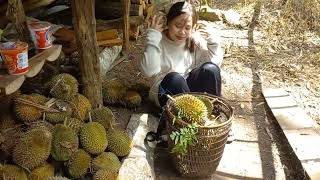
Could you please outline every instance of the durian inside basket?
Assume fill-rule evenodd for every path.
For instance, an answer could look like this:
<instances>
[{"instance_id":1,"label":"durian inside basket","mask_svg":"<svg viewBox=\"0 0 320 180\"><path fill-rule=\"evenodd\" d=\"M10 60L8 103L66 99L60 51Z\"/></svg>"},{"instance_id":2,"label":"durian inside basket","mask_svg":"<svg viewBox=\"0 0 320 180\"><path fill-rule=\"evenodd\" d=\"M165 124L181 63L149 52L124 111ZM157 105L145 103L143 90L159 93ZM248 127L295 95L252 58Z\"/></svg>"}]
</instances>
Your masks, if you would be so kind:
<instances>
[{"instance_id":1,"label":"durian inside basket","mask_svg":"<svg viewBox=\"0 0 320 180\"><path fill-rule=\"evenodd\" d=\"M170 153L171 158L175 167L183 177L207 177L212 175L215 171L220 162L231 126L232 119L233 115L233 110L231 106L223 99L219 97L207 94L199 93L187 93L198 97L203 96L209 99L213 106L212 112L208 112L208 114L213 114L216 116L221 116L224 120L216 124L208 126L198 126L197 141L194 145L188 147L186 155L182 156L178 154L174 153ZM165 111L164 115L167 121L166 126L168 134L170 134L175 131L190 124L182 120L174 117L176 116L173 113L173 101L168 100ZM168 144L169 146L169 153L175 145L173 141L169 138ZM174 98L185 94L179 94L172 97Z\"/></svg>"}]
</instances>

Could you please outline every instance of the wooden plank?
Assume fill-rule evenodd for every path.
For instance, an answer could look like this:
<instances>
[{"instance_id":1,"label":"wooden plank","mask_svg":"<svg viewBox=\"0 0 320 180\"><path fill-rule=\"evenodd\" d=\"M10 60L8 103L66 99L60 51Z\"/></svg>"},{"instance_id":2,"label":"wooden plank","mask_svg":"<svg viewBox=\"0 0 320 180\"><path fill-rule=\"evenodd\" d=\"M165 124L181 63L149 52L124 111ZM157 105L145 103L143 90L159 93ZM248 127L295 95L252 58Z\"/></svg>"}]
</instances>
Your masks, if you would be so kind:
<instances>
[{"instance_id":1,"label":"wooden plank","mask_svg":"<svg viewBox=\"0 0 320 180\"><path fill-rule=\"evenodd\" d=\"M110 30L106 30L98 32L97 33L97 39L98 41L105 40L109 40L118 38L118 31L116 29L112 29Z\"/></svg>"},{"instance_id":2,"label":"wooden plank","mask_svg":"<svg viewBox=\"0 0 320 180\"><path fill-rule=\"evenodd\" d=\"M29 59L29 70L27 73L20 75L10 75L5 71L0 71L0 94L8 95L18 90L21 86L26 78L27 77L33 77L39 73L43 66L46 60L51 61L55 61L59 56L61 52L61 45L54 45L50 48L46 49Z\"/></svg>"},{"instance_id":3,"label":"wooden plank","mask_svg":"<svg viewBox=\"0 0 320 180\"><path fill-rule=\"evenodd\" d=\"M49 49L52 49L51 53L49 55L46 59L47 61L52 62L58 59L61 53L62 45L54 45Z\"/></svg>"},{"instance_id":4,"label":"wooden plank","mask_svg":"<svg viewBox=\"0 0 320 180\"><path fill-rule=\"evenodd\" d=\"M312 180L316 180L320 179L320 151L318 147L320 147L320 133L314 128L307 128L309 129L289 130L285 130L284 132L291 146L298 158L301 162L308 175Z\"/></svg>"},{"instance_id":5,"label":"wooden plank","mask_svg":"<svg viewBox=\"0 0 320 180\"><path fill-rule=\"evenodd\" d=\"M59 28L54 34L54 35L58 41L67 42L71 42L75 41L75 36L74 31L66 28ZM98 31L96 32L97 40L105 40L118 38L118 33L117 29L113 28L114 29L110 29Z\"/></svg>"},{"instance_id":6,"label":"wooden plank","mask_svg":"<svg viewBox=\"0 0 320 180\"><path fill-rule=\"evenodd\" d=\"M25 79L25 76L23 75L0 75L0 94L5 95L7 95L12 93L16 91L20 88L23 83Z\"/></svg>"},{"instance_id":7,"label":"wooden plank","mask_svg":"<svg viewBox=\"0 0 320 180\"><path fill-rule=\"evenodd\" d=\"M53 45L53 46L47 49L43 50L42 51L31 58L29 60L29 71L24 75L27 77L33 77L39 73L43 66L46 60L52 61L56 60L59 56L61 52L61 45Z\"/></svg>"},{"instance_id":8,"label":"wooden plank","mask_svg":"<svg viewBox=\"0 0 320 180\"><path fill-rule=\"evenodd\" d=\"M119 38L120 39L114 39L106 40L98 41L98 45L101 46L107 47L114 46L118 46L123 44L123 40Z\"/></svg>"},{"instance_id":9,"label":"wooden plank","mask_svg":"<svg viewBox=\"0 0 320 180\"><path fill-rule=\"evenodd\" d=\"M311 179L320 179L320 152L317 147L320 147L320 136L319 125L315 122L299 107L297 105L289 94L282 89L264 89L263 94L274 116L278 122L284 133L288 141L296 155L300 161L302 165Z\"/></svg>"}]
</instances>

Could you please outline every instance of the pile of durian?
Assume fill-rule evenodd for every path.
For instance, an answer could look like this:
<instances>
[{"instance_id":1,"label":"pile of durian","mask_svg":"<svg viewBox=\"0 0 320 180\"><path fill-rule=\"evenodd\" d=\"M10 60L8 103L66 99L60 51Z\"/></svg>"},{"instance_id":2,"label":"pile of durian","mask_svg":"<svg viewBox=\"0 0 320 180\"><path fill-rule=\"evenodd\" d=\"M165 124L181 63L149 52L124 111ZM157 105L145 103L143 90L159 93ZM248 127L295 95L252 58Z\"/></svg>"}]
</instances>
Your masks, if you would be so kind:
<instances>
[{"instance_id":1,"label":"pile of durian","mask_svg":"<svg viewBox=\"0 0 320 180\"><path fill-rule=\"evenodd\" d=\"M0 106L1 110L0 119L0 151L1 156L0 171L0 180L10 179L19 180L61 180L87 177L97 180L111 180L116 179L119 170L121 166L121 158L128 155L131 149L131 140L127 133L119 129L114 128L115 120L113 113L108 107L104 106L93 110L88 98L78 93L78 80L69 74L59 74L51 79L45 86L48 91L47 96L36 94L22 94L18 92L8 96L0 97Z\"/></svg>"}]
</instances>

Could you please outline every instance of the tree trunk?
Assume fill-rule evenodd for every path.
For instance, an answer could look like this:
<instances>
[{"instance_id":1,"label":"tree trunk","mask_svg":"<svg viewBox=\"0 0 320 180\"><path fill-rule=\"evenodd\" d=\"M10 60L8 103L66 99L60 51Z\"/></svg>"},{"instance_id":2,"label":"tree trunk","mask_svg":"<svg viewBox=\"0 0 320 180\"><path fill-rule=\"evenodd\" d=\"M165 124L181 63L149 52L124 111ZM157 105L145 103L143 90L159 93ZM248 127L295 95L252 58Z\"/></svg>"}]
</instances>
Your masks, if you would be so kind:
<instances>
[{"instance_id":1,"label":"tree trunk","mask_svg":"<svg viewBox=\"0 0 320 180\"><path fill-rule=\"evenodd\" d=\"M94 6L95 0L72 0L73 24L74 24L75 34L76 39L80 58L79 62L82 80L83 86L83 93L90 101L94 109L103 104L102 95L102 82L100 74L100 62L98 56L98 48L96 34L96 24Z\"/></svg>"},{"instance_id":2,"label":"tree trunk","mask_svg":"<svg viewBox=\"0 0 320 180\"><path fill-rule=\"evenodd\" d=\"M130 21L129 17L130 7L130 0L121 0L121 2L123 9L123 39L124 41L123 48L126 54L128 54L129 48L129 41Z\"/></svg>"},{"instance_id":3,"label":"tree trunk","mask_svg":"<svg viewBox=\"0 0 320 180\"><path fill-rule=\"evenodd\" d=\"M19 36L19 40L29 43L30 41L30 33L27 26L26 18L25 14L21 0L8 0L8 6L6 14L7 18L10 19L13 24L14 24Z\"/></svg>"}]
</instances>

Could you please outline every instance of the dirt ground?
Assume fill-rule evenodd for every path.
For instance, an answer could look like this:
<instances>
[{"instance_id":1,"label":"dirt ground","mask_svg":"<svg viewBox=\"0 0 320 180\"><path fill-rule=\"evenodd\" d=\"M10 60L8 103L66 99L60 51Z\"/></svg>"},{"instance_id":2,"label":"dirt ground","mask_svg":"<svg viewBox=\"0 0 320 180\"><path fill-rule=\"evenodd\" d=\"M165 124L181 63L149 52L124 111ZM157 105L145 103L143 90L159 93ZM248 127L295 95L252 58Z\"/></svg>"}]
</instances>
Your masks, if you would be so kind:
<instances>
[{"instance_id":1,"label":"dirt ground","mask_svg":"<svg viewBox=\"0 0 320 180\"><path fill-rule=\"evenodd\" d=\"M287 141L285 137L269 109L261 92L264 87L283 88L290 93L298 103L315 121L320 122L319 115L320 99L319 88L320 77L317 72L317 65L310 63L304 61L310 54L300 54L304 50L296 49L285 50L274 52L265 50L266 44L263 36L263 32L253 31L247 28L243 28L228 26L222 23L214 23L214 26L221 30L224 41L225 56L223 64L221 68L222 72L222 94L232 106L235 111L233 128L236 136L235 144L245 141L256 140L260 155L262 170L262 175L263 179L305 179L304 172ZM106 79L119 78L128 85L140 83L150 86L150 81L139 72L139 60L142 58L144 46L144 33L138 40L131 43L131 48L129 59L114 67L111 71L107 73ZM171 166L168 166L169 155L166 149L156 148L155 168L157 179L178 179L178 175ZM158 111L153 105L145 96L141 107L131 110L119 107L112 107L120 123L119 125L124 128L128 122L132 113L152 113L157 116ZM237 179L248 179L246 175L242 176L233 176L231 175L226 177ZM250 15L242 14L244 20L252 19L253 8ZM312 47L309 52L314 52ZM295 58L294 63L291 58ZM255 132L250 130L255 128ZM288 64L284 63L287 59Z\"/></svg>"}]
</instances>

